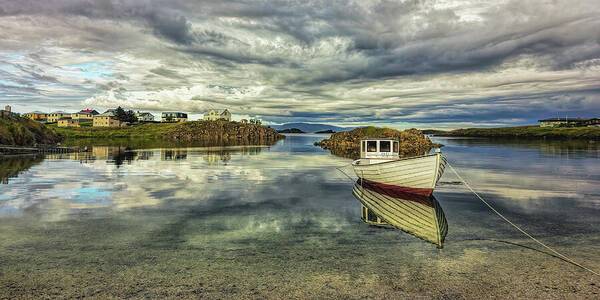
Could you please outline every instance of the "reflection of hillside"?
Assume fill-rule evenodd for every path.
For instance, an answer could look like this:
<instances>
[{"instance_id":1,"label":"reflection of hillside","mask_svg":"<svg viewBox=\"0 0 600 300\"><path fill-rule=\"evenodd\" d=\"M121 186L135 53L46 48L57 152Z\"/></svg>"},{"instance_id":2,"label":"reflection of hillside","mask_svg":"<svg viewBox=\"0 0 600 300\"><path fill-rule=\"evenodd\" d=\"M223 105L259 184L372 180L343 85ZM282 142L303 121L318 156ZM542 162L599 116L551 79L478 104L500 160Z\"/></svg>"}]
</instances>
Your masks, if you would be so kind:
<instances>
[{"instance_id":1,"label":"reflection of hillside","mask_svg":"<svg viewBox=\"0 0 600 300\"><path fill-rule=\"evenodd\" d=\"M568 156L583 153L593 153L595 152L600 155L600 143L598 142L583 140L547 140L539 139L535 140L525 139L499 139L473 138L463 139L457 138L452 140L453 143L465 146L502 146L514 148L524 148L537 149L542 153L555 156Z\"/></svg>"},{"instance_id":2,"label":"reflection of hillside","mask_svg":"<svg viewBox=\"0 0 600 300\"><path fill-rule=\"evenodd\" d=\"M116 146L94 146L87 152L80 152L60 154L48 154L45 158L52 159L66 159L78 161L83 163L92 162L97 160L101 160L113 163L119 166L126 162L131 163L131 161L135 159L142 160L148 160L154 155L154 151L131 151L130 147Z\"/></svg>"},{"instance_id":3,"label":"reflection of hillside","mask_svg":"<svg viewBox=\"0 0 600 300\"><path fill-rule=\"evenodd\" d=\"M66 146L93 147L103 146L118 147L126 147L132 149L142 149L177 148L213 147L255 146L273 146L277 141L266 141L258 143L254 141L243 139L211 140L196 141L188 143L176 142L161 140L126 138L121 138L101 139L98 138L94 139L68 139L62 144Z\"/></svg>"},{"instance_id":4,"label":"reflection of hillside","mask_svg":"<svg viewBox=\"0 0 600 300\"><path fill-rule=\"evenodd\" d=\"M40 156L21 156L17 157L5 157L0 159L0 182L3 184L7 184L11 178L17 178L19 174L42 162L44 158Z\"/></svg>"}]
</instances>

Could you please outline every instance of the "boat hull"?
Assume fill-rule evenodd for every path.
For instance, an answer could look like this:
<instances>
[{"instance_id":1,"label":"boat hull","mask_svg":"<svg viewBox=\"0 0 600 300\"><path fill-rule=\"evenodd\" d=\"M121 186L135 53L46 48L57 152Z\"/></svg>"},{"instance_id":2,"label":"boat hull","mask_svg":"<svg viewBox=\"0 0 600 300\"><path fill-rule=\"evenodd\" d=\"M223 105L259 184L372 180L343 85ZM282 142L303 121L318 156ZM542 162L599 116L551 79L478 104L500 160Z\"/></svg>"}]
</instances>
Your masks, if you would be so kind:
<instances>
[{"instance_id":1,"label":"boat hull","mask_svg":"<svg viewBox=\"0 0 600 300\"><path fill-rule=\"evenodd\" d=\"M436 185L443 173L447 163L446 159L439 153L435 154L403 159L373 163L364 163L369 160L358 160L353 163L354 172L360 179L370 183L379 185L386 190L391 189L397 190L401 192L427 196L431 195Z\"/></svg>"}]
</instances>

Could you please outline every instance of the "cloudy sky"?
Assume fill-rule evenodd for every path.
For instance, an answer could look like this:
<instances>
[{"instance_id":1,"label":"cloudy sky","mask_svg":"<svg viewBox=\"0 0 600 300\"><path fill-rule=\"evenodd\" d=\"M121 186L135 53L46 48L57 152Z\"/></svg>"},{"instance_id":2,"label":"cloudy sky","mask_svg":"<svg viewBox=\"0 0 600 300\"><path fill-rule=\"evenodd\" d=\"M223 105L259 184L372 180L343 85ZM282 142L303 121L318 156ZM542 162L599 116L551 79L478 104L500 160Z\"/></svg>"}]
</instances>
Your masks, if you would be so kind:
<instances>
[{"instance_id":1,"label":"cloudy sky","mask_svg":"<svg viewBox=\"0 0 600 300\"><path fill-rule=\"evenodd\" d=\"M210 108L229 108L237 117L256 116L270 123L297 122L316 122L343 125L377 124L402 128L415 126L420 128L527 124L544 117L600 115L600 7L598 0L566 1L488 1L466 0L434 1L284 1L240 1L48 0L0 0L0 104L12 104L18 111L39 110L76 110L86 106L102 109L118 106L149 111L179 110L198 115Z\"/></svg>"}]
</instances>

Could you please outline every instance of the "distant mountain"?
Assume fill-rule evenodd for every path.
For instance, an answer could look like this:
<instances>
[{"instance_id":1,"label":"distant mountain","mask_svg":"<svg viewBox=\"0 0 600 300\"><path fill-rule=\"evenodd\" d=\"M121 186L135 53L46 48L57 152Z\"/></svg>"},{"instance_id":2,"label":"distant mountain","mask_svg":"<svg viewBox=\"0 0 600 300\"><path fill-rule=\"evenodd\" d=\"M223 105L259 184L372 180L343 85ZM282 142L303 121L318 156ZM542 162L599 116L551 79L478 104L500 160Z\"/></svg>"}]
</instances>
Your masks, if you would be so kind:
<instances>
[{"instance_id":1,"label":"distant mountain","mask_svg":"<svg viewBox=\"0 0 600 300\"><path fill-rule=\"evenodd\" d=\"M329 129L328 130L318 131L314 133L323 134L331 134L336 132L334 131Z\"/></svg>"},{"instance_id":2,"label":"distant mountain","mask_svg":"<svg viewBox=\"0 0 600 300\"><path fill-rule=\"evenodd\" d=\"M320 131L325 131L329 130L337 132L344 131L348 131L354 128L336 126L324 124L312 123L287 123L280 125L271 125L269 126L279 131L282 130L295 128L300 130L304 132L312 133Z\"/></svg>"},{"instance_id":3,"label":"distant mountain","mask_svg":"<svg viewBox=\"0 0 600 300\"><path fill-rule=\"evenodd\" d=\"M285 129L276 131L279 133L296 133L298 134L305 133L305 132L297 128L292 128L288 129Z\"/></svg>"}]
</instances>

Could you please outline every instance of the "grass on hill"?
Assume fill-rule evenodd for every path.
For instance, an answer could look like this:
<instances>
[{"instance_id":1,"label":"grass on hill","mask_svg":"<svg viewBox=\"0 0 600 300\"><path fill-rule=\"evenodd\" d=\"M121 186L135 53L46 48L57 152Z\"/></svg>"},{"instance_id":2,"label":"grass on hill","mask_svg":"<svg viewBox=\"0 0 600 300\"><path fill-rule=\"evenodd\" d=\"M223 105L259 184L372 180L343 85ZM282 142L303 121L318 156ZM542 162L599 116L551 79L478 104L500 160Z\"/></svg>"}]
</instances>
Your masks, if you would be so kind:
<instances>
[{"instance_id":1,"label":"grass on hill","mask_svg":"<svg viewBox=\"0 0 600 300\"><path fill-rule=\"evenodd\" d=\"M176 127L178 123L149 123L145 124L142 124L124 127L59 127L54 124L49 126L55 131L66 137L68 139L102 139L125 138L148 139L157 138L161 138L164 133L169 130Z\"/></svg>"},{"instance_id":2,"label":"grass on hill","mask_svg":"<svg viewBox=\"0 0 600 300\"><path fill-rule=\"evenodd\" d=\"M43 124L26 118L15 116L9 117L0 117L0 145L31 146L35 144L55 144L63 140L63 137Z\"/></svg>"},{"instance_id":3,"label":"grass on hill","mask_svg":"<svg viewBox=\"0 0 600 300\"><path fill-rule=\"evenodd\" d=\"M140 124L124 127L59 127L52 125L54 130L67 138L67 140L84 139L94 139L103 140L120 139L153 140L168 142L194 142L212 140L226 141L237 140L248 143L259 143L275 141L284 137L277 133L274 129L259 125L246 123L223 121L192 121L183 123L150 123Z\"/></svg>"},{"instance_id":4,"label":"grass on hill","mask_svg":"<svg viewBox=\"0 0 600 300\"><path fill-rule=\"evenodd\" d=\"M430 133L440 136L474 137L491 137L514 138L540 138L563 139L600 139L600 127L581 127L559 128L548 127L528 126L520 126L518 127L484 128L474 128L458 129L450 131L434 131Z\"/></svg>"}]
</instances>

